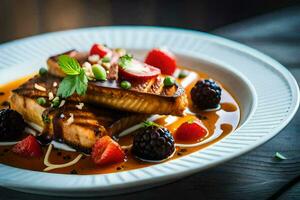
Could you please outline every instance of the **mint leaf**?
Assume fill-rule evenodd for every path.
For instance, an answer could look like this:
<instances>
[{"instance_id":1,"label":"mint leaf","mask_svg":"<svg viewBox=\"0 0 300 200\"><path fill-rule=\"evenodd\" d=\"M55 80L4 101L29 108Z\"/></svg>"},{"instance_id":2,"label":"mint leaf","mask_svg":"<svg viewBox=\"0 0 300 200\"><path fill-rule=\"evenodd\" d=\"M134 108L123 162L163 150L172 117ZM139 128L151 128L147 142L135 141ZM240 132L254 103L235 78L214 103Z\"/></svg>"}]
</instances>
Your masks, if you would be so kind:
<instances>
[{"instance_id":1,"label":"mint leaf","mask_svg":"<svg viewBox=\"0 0 300 200\"><path fill-rule=\"evenodd\" d=\"M74 76L69 75L71 76L66 76L59 85L59 86L58 90L57 95L63 98L66 98L70 96L75 92L77 84L77 76L73 75Z\"/></svg>"},{"instance_id":2,"label":"mint leaf","mask_svg":"<svg viewBox=\"0 0 300 200\"><path fill-rule=\"evenodd\" d=\"M77 77L76 82L76 93L80 95L85 95L85 94L87 90L88 83L88 79L87 76L86 76L84 71L80 71L82 72L78 75L80 76L75 76Z\"/></svg>"},{"instance_id":3,"label":"mint leaf","mask_svg":"<svg viewBox=\"0 0 300 200\"><path fill-rule=\"evenodd\" d=\"M58 63L60 67L67 76L65 77L59 85L57 95L63 98L66 98L70 96L75 92L79 95L84 95L86 92L88 84L88 78L83 70L77 60L66 55L59 56Z\"/></svg>"},{"instance_id":4,"label":"mint leaf","mask_svg":"<svg viewBox=\"0 0 300 200\"><path fill-rule=\"evenodd\" d=\"M130 65L133 58L132 55L128 54L125 55L119 58L119 60L118 65L124 69L125 69Z\"/></svg>"},{"instance_id":5,"label":"mint leaf","mask_svg":"<svg viewBox=\"0 0 300 200\"><path fill-rule=\"evenodd\" d=\"M81 66L80 65L76 59L69 57L71 56L66 55L62 55L58 57L58 63L63 72L68 75L79 75L82 70Z\"/></svg>"}]
</instances>

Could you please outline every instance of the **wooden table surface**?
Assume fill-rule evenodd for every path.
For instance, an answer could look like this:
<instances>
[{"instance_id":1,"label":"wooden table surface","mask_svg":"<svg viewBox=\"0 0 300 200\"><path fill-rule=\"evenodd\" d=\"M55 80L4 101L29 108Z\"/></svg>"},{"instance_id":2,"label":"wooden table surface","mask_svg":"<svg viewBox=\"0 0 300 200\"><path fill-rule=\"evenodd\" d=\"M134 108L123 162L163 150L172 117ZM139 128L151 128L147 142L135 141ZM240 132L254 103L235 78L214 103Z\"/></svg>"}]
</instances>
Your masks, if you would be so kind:
<instances>
[{"instance_id":1,"label":"wooden table surface","mask_svg":"<svg viewBox=\"0 0 300 200\"><path fill-rule=\"evenodd\" d=\"M300 199L300 111L297 114L287 127L271 140L258 148L247 154L221 165L194 175L173 183L144 191L109 197L103 197L100 199L114 200L119 199L125 200L134 199L193 199ZM263 16L255 18L212 31L214 33L233 40L241 42L257 49L267 54L276 59L289 69L296 78L299 84L300 78L300 7L294 7ZM19 199L25 200L44 199L51 200L57 198L44 196L21 193L3 188L0 188L0 199L8 199L12 200ZM274 159L274 154L278 151L284 155L289 159L281 161ZM61 198L64 199L74 199L72 198ZM99 199L101 198L88 198L91 199Z\"/></svg>"}]
</instances>

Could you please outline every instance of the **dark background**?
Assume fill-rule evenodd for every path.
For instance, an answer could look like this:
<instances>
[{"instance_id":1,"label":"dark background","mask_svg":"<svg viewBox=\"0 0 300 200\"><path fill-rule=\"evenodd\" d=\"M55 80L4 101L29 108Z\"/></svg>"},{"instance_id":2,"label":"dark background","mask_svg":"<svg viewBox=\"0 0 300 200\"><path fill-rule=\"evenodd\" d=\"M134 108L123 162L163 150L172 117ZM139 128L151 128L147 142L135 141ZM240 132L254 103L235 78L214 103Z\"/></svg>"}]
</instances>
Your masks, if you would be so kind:
<instances>
[{"instance_id":1,"label":"dark background","mask_svg":"<svg viewBox=\"0 0 300 200\"><path fill-rule=\"evenodd\" d=\"M133 1L117 0L112 1L106 0L88 0L84 1L76 0L0 0L0 43L40 33L91 26L126 25L153 25L179 27L210 32L245 44L257 49L279 61L294 75L299 85L300 82L300 1L268 0L239 1L205 0L192 1L150 0ZM275 137L263 145L240 157L205 171L192 175L174 183L143 191L111 197L94 198L90 199L121 200L186 199L234 199L239 200L250 199L278 199L282 200L291 199L300 200L300 111L296 115L286 128ZM19 200L53 200L57 197L48 197L17 192L0 187L0 199ZM274 154L278 151L289 159L281 161L274 159ZM62 198L73 200L75 198Z\"/></svg>"},{"instance_id":2,"label":"dark background","mask_svg":"<svg viewBox=\"0 0 300 200\"><path fill-rule=\"evenodd\" d=\"M287 0L189 0L184 0L180 1L172 0L85 0L0 0L0 43L18 38L41 33L81 27L94 26L117 25L148 25L171 26L207 31L254 16L289 6L297 5L297 1Z\"/></svg>"}]
</instances>

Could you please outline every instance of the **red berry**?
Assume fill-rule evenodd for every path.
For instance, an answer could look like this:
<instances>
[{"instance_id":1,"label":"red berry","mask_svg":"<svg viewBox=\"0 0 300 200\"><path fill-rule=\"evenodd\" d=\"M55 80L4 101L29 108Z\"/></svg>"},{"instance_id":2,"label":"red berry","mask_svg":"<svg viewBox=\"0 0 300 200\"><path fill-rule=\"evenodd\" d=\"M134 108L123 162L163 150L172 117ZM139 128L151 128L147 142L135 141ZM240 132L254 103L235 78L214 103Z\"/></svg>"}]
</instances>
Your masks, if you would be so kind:
<instances>
[{"instance_id":1,"label":"red berry","mask_svg":"<svg viewBox=\"0 0 300 200\"><path fill-rule=\"evenodd\" d=\"M42 151L41 147L39 143L34 136L30 135L24 139L16 144L12 149L13 152L22 156L29 157L38 157L42 156Z\"/></svg>"},{"instance_id":2,"label":"red berry","mask_svg":"<svg viewBox=\"0 0 300 200\"><path fill-rule=\"evenodd\" d=\"M102 58L106 56L107 54L111 52L112 51L108 48L100 44L94 44L90 50L90 55L94 55L96 54L100 56Z\"/></svg>"},{"instance_id":3,"label":"red berry","mask_svg":"<svg viewBox=\"0 0 300 200\"><path fill-rule=\"evenodd\" d=\"M192 142L196 142L205 137L207 133L207 129L198 121L187 121L189 122L184 122L177 130L175 134L175 139L183 141Z\"/></svg>"},{"instance_id":4,"label":"red berry","mask_svg":"<svg viewBox=\"0 0 300 200\"><path fill-rule=\"evenodd\" d=\"M144 62L160 69L162 74L173 75L177 67L175 56L169 52L165 50L161 49L152 49L148 54Z\"/></svg>"},{"instance_id":5,"label":"red berry","mask_svg":"<svg viewBox=\"0 0 300 200\"><path fill-rule=\"evenodd\" d=\"M105 136L97 140L92 149L91 157L94 163L98 165L104 165L116 163L123 162L125 158L125 154L118 143L113 140L108 136Z\"/></svg>"}]
</instances>

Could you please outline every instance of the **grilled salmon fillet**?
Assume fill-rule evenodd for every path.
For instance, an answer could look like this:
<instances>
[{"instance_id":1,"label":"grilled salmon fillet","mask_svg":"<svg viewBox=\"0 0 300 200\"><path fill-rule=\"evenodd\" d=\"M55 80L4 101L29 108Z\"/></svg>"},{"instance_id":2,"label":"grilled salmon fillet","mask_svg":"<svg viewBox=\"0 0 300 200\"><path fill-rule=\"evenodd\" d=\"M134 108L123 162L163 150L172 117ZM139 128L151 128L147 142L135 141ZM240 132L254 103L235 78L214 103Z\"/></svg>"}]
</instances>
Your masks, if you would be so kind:
<instances>
[{"instance_id":1,"label":"grilled salmon fillet","mask_svg":"<svg viewBox=\"0 0 300 200\"><path fill-rule=\"evenodd\" d=\"M26 121L39 126L43 128L42 137L47 138L47 140L54 140L65 143L80 151L89 153L96 140L104 135L108 135L112 136L129 127L144 120L149 116L142 114L122 113L115 111L109 109L84 105L82 109L78 109L78 102L67 101L64 106L54 109L50 107L49 108L39 105L36 101L36 97L40 95L40 93L32 89L26 89L23 87L12 94L10 99L11 107L22 115ZM20 94L20 90L27 90L26 96Z\"/></svg>"},{"instance_id":2,"label":"grilled salmon fillet","mask_svg":"<svg viewBox=\"0 0 300 200\"><path fill-rule=\"evenodd\" d=\"M131 89L127 90L120 88L119 84L117 60L118 60L118 56L113 56L111 60L111 66L108 70L108 80L104 82L96 81L89 81L88 88L86 95L80 97L76 95L81 101L116 109L121 110L140 113L151 114L181 115L187 106L187 98L183 87L178 84L176 84L170 87L164 87L163 81L165 77L162 74L155 78L142 82L133 82ZM59 54L48 59L47 62L49 73L62 79L65 75L60 68L57 62ZM81 64L87 61L88 53L82 53L74 50L59 55L68 55L77 59Z\"/></svg>"}]
</instances>

